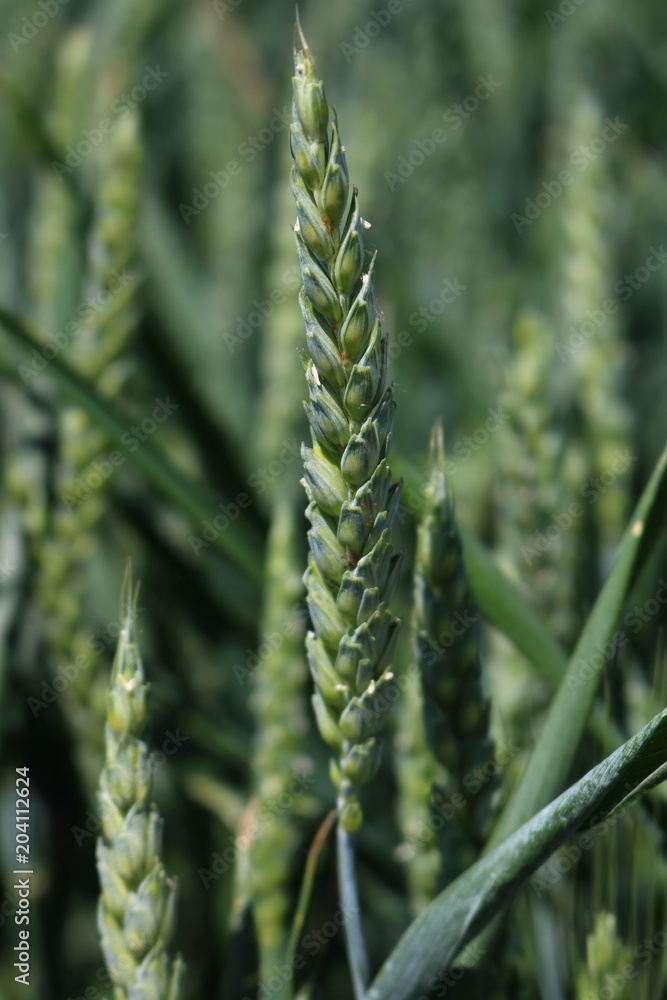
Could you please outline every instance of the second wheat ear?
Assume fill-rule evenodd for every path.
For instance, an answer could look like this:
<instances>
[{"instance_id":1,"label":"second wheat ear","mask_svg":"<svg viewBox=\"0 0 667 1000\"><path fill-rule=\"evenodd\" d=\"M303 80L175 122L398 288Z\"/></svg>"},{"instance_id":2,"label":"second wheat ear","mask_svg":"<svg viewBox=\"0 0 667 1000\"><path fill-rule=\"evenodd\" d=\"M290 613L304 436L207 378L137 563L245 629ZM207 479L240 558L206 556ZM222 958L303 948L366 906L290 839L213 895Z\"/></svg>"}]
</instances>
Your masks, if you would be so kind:
<instances>
[{"instance_id":1,"label":"second wheat ear","mask_svg":"<svg viewBox=\"0 0 667 1000\"><path fill-rule=\"evenodd\" d=\"M98 912L98 923L105 960L114 991L114 1000L153 998L161 1000L182 1000L184 968L181 958L170 956L170 943L175 923L176 885L166 874L161 858L161 820L154 805L150 805L151 775L148 747L142 738L146 714L146 687L140 654L133 635L133 621L136 617L137 595L133 592L129 575L125 578L121 608L125 619L118 643L107 701L107 716L105 730L106 762L100 778L100 806L102 833L97 845L97 861L101 890Z\"/></svg>"},{"instance_id":2,"label":"second wheat ear","mask_svg":"<svg viewBox=\"0 0 667 1000\"><path fill-rule=\"evenodd\" d=\"M313 629L307 638L309 664L315 686L314 707L321 735L334 751L330 774L338 790L340 825L348 834L357 830L363 820L355 789L373 779L380 762L380 733L396 694L391 665L400 622L389 609L402 557L392 548L391 531L400 501L400 483L393 483L387 462L395 405L387 374L387 334L382 331L375 298L374 261L364 248L365 223L360 214L357 189L350 187L347 164L335 116L330 124L329 109L309 48L297 24L294 55L293 114L290 136L293 157L292 186L297 208L295 235L303 285L299 298L306 326L307 351L303 356L309 398L305 404L313 445L302 449L308 505L310 555L305 580Z\"/></svg>"}]
</instances>

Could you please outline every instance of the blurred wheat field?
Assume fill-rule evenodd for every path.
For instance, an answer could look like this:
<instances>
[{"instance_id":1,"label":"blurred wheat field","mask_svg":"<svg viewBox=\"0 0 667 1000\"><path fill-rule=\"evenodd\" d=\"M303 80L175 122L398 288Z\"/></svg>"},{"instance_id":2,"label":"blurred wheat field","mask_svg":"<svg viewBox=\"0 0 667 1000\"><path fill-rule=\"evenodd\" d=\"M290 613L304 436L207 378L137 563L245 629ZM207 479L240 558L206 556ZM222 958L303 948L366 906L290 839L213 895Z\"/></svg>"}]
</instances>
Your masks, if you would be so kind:
<instances>
[{"instance_id":1,"label":"blurred wheat field","mask_svg":"<svg viewBox=\"0 0 667 1000\"><path fill-rule=\"evenodd\" d=\"M5 0L0 15L0 739L3 757L0 1000L27 995L15 978L13 842L15 767L31 768L31 994L45 1000L112 997L96 930L98 806L107 685L122 622L117 603L128 558L140 587L133 626L150 688L146 734L154 797L163 818L163 866L179 881L174 946L186 963L184 997L250 997L258 964L269 977L296 906L310 846L336 799L313 716L303 644L309 621L302 582L307 549L300 443L308 437L299 349L305 348L289 176L294 5L240 0L155 1ZM571 654L664 441L667 424L667 136L667 13L662 4L595 0L536 5L516 0L393 0L372 6L301 4L300 17L338 119L371 250L378 250L375 277L398 406L391 464L406 481L395 534L406 559L395 603L404 623L395 666L405 673L413 660L408 627L417 523L428 506L430 428L442 418L447 481L460 527L479 538L566 654ZM654 819L630 813L577 857L560 851L518 898L486 997L665 998L664 798L656 796ZM414 797L433 777L409 769L417 733L411 692L392 715L379 775L366 794L357 868L372 965L377 966L436 888L433 841L414 863L410 846L420 815ZM633 734L664 705L665 539L660 532L623 605L615 669L605 669L598 715ZM481 604L481 658L498 760L508 783L516 779L545 717L554 684L509 642ZM334 851L322 848L297 978L313 998L351 995L337 916ZM600 740L589 733L576 754L577 777L602 757ZM25 337L6 317L29 324Z\"/></svg>"}]
</instances>

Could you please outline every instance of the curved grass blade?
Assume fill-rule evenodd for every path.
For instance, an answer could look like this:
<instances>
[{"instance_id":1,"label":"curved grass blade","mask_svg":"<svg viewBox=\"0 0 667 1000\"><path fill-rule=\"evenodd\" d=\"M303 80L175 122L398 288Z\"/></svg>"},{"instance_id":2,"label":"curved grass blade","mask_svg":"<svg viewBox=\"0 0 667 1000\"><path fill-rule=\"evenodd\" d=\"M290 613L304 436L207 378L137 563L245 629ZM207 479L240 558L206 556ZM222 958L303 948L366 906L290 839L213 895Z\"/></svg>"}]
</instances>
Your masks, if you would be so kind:
<instances>
[{"instance_id":1,"label":"curved grass blade","mask_svg":"<svg viewBox=\"0 0 667 1000\"><path fill-rule=\"evenodd\" d=\"M457 955L511 899L518 889L542 863L578 829L593 817L599 823L630 789L639 792L642 782L656 771L656 763L667 760L667 712L666 708L637 734L526 823L510 837L470 868L442 893L413 923L401 939L368 991L366 1000L414 1000L429 989L452 963Z\"/></svg>"},{"instance_id":2,"label":"curved grass blade","mask_svg":"<svg viewBox=\"0 0 667 1000\"><path fill-rule=\"evenodd\" d=\"M567 669L567 657L561 646L549 632L538 616L524 599L515 584L505 576L494 557L477 538L471 530L459 524L459 531L463 545L466 567L476 600L486 619L506 636L520 653L553 685L559 685Z\"/></svg>"},{"instance_id":3,"label":"curved grass blade","mask_svg":"<svg viewBox=\"0 0 667 1000\"><path fill-rule=\"evenodd\" d=\"M332 810L324 820L317 832L308 853L298 901L292 924L290 935L287 947L285 964L290 971L291 978L295 968L294 960L312 896L315 876L320 856L335 822L337 814L336 810ZM289 995L292 984L292 978L286 985L286 989Z\"/></svg>"},{"instance_id":4,"label":"curved grass blade","mask_svg":"<svg viewBox=\"0 0 667 1000\"><path fill-rule=\"evenodd\" d=\"M164 497L198 524L206 520L216 520L218 509L202 495L195 485L189 482L148 440L132 453L129 459L145 477ZM116 408L98 396L91 386L59 358L55 357L49 363L49 371L53 380L63 392L88 414L91 419L114 441L119 442L127 430L127 422ZM261 542L248 527L238 522L233 532L218 532L214 542L225 556L255 582L261 583L262 577ZM0 321L21 349L28 352L44 346L31 326L21 318L0 304Z\"/></svg>"}]
</instances>

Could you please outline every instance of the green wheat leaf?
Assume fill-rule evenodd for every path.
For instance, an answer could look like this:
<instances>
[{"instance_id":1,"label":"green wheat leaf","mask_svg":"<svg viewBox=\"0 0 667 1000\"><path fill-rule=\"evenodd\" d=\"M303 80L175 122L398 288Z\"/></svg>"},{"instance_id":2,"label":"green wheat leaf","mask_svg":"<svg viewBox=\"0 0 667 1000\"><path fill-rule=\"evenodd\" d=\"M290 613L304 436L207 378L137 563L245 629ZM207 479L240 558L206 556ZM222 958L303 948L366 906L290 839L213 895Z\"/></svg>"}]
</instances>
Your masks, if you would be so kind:
<instances>
[{"instance_id":1,"label":"green wheat leaf","mask_svg":"<svg viewBox=\"0 0 667 1000\"><path fill-rule=\"evenodd\" d=\"M172 465L148 440L130 454L129 459L145 477L163 496L186 514L198 525L208 519L216 520L218 509L202 495L196 486L183 477ZM94 388L59 357L54 357L48 364L48 375L62 392L88 414L89 418L115 442L120 442L128 427L128 422L114 405L101 398ZM233 532L218 532L215 543L224 555L255 582L261 581L261 542L249 528L238 522ZM0 304L0 322L23 352L28 356L34 349L39 351L46 338L40 338L29 323Z\"/></svg>"},{"instance_id":2,"label":"green wheat leaf","mask_svg":"<svg viewBox=\"0 0 667 1000\"><path fill-rule=\"evenodd\" d=\"M414 1000L425 992L452 963L458 954L510 900L519 888L546 859L593 816L599 823L621 801L628 788L638 791L643 781L656 770L656 762L667 759L667 712L666 708L636 735L525 824L510 837L469 869L441 894L414 922L399 942L368 991L366 1000Z\"/></svg>"}]
</instances>

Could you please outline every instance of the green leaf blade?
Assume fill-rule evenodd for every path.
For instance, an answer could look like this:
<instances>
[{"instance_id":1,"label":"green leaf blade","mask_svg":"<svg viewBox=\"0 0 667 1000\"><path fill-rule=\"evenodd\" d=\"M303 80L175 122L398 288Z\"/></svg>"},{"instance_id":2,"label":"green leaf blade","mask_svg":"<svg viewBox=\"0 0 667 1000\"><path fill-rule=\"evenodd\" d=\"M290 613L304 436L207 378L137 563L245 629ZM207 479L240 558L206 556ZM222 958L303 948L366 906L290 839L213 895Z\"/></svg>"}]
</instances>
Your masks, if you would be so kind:
<instances>
[{"instance_id":1,"label":"green leaf blade","mask_svg":"<svg viewBox=\"0 0 667 1000\"><path fill-rule=\"evenodd\" d=\"M656 758L667 759L667 712L666 708L637 734L587 774L450 885L410 926L375 979L367 995L367 1000L415 1000L433 985L452 963L459 952L499 913L520 887L550 855L592 816L602 809L605 813L624 798L629 786L638 791L643 782L656 771Z\"/></svg>"}]
</instances>

